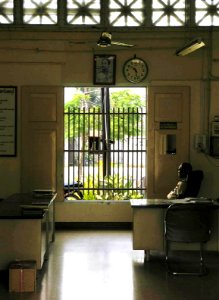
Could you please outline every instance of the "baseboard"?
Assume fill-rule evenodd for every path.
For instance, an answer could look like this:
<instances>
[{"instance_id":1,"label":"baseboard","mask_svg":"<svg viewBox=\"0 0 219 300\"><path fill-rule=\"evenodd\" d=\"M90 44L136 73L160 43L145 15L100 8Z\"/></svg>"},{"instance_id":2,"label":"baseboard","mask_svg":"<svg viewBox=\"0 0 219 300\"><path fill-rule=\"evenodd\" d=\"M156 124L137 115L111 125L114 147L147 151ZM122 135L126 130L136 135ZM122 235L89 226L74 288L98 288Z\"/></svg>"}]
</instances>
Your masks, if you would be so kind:
<instances>
[{"instance_id":1,"label":"baseboard","mask_svg":"<svg viewBox=\"0 0 219 300\"><path fill-rule=\"evenodd\" d=\"M132 228L132 222L56 222L55 225L55 229L90 229L107 230L107 229L111 230L115 229L116 230L131 230Z\"/></svg>"}]
</instances>

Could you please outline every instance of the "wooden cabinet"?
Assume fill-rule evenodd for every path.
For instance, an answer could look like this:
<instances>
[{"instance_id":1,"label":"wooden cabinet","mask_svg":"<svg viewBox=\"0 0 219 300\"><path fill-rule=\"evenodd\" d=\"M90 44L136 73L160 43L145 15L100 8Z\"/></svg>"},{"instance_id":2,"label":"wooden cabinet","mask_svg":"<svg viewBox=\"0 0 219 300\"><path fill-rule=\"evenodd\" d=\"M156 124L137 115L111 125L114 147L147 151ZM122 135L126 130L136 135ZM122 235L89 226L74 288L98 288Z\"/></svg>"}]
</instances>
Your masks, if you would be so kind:
<instances>
[{"instance_id":1,"label":"wooden cabinet","mask_svg":"<svg viewBox=\"0 0 219 300\"><path fill-rule=\"evenodd\" d=\"M21 210L24 205L29 205L27 204L10 201L8 203L3 201L0 207L0 270L8 269L8 266L11 261L17 260L35 260L37 265L37 269L41 269L45 258L48 258L49 248L52 241L54 241L55 236L54 221L54 201L49 202L49 204L45 206L44 212L40 215L28 215L22 214ZM17 209L13 209L16 207L17 205Z\"/></svg>"},{"instance_id":2,"label":"wooden cabinet","mask_svg":"<svg viewBox=\"0 0 219 300\"><path fill-rule=\"evenodd\" d=\"M7 269L10 262L16 260L36 260L37 264L37 269L40 269L42 267L44 259L47 249L46 230L45 226L47 217L46 213L42 219L0 219L0 238L1 242L0 253L0 270Z\"/></svg>"}]
</instances>

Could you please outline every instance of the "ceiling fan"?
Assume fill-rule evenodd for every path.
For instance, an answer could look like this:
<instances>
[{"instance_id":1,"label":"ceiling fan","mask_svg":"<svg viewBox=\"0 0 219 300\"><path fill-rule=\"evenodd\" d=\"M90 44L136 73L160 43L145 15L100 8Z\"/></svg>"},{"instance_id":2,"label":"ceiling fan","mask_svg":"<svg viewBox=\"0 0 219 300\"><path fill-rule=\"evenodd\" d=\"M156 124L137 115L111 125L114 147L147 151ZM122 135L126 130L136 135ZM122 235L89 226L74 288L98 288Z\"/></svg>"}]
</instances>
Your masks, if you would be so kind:
<instances>
[{"instance_id":1,"label":"ceiling fan","mask_svg":"<svg viewBox=\"0 0 219 300\"><path fill-rule=\"evenodd\" d=\"M136 45L124 43L123 42L113 41L112 38L112 34L108 32L102 32L100 37L98 41L97 40L97 45L100 47L108 47L112 45L116 45L124 47L132 47Z\"/></svg>"}]
</instances>

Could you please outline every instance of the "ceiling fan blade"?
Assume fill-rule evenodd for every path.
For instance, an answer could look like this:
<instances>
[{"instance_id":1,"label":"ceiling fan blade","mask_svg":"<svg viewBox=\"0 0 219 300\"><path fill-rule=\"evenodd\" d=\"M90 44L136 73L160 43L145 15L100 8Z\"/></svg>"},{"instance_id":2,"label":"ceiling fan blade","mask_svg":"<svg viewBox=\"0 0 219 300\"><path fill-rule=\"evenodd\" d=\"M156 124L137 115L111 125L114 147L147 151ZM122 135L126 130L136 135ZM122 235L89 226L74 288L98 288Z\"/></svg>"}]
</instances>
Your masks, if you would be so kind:
<instances>
[{"instance_id":1,"label":"ceiling fan blade","mask_svg":"<svg viewBox=\"0 0 219 300\"><path fill-rule=\"evenodd\" d=\"M136 45L134 45L125 43L116 41L112 41L112 34L108 32L102 32L100 37L98 41L97 40L97 45L101 47L108 47L112 45L112 44L115 45L125 47L132 47Z\"/></svg>"},{"instance_id":2,"label":"ceiling fan blade","mask_svg":"<svg viewBox=\"0 0 219 300\"><path fill-rule=\"evenodd\" d=\"M111 41L111 44L125 47L132 47L136 45L124 43L123 42Z\"/></svg>"}]
</instances>

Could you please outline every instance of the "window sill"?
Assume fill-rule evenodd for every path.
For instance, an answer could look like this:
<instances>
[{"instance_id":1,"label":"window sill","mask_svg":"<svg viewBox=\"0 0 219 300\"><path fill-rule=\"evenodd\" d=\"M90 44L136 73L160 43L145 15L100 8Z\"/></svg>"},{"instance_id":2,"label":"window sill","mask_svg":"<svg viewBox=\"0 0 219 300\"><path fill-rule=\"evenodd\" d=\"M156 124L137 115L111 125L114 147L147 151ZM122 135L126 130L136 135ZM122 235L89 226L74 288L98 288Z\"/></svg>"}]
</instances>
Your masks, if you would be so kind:
<instances>
[{"instance_id":1,"label":"window sill","mask_svg":"<svg viewBox=\"0 0 219 300\"><path fill-rule=\"evenodd\" d=\"M130 200L71 200L65 199L64 202L67 203L73 203L71 204L78 203L89 204L94 203L105 204L109 204L124 203L130 203Z\"/></svg>"}]
</instances>

